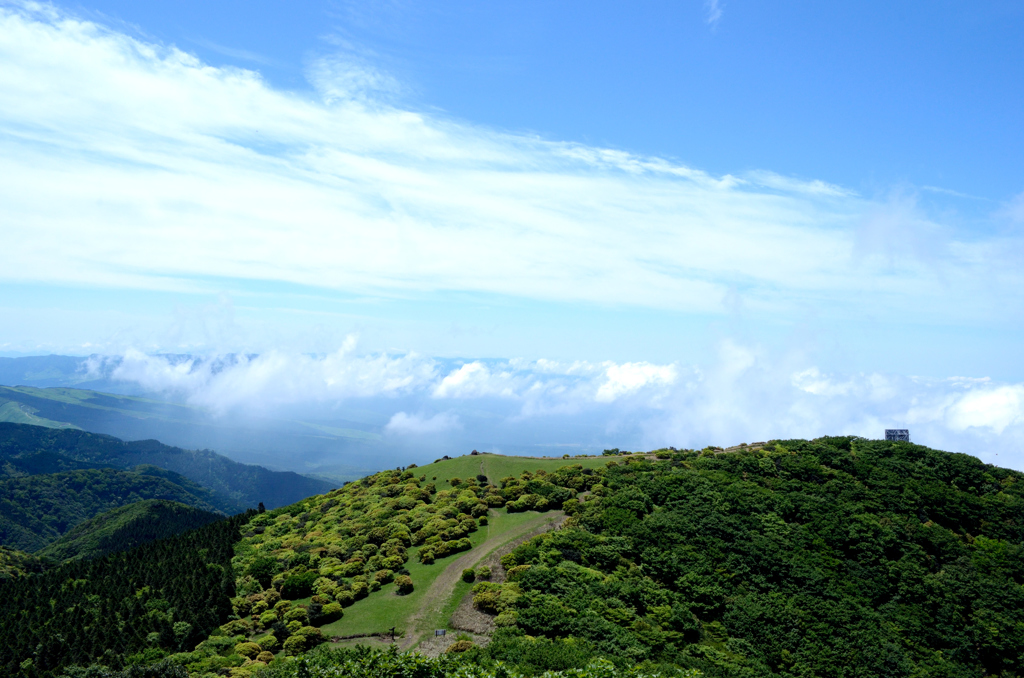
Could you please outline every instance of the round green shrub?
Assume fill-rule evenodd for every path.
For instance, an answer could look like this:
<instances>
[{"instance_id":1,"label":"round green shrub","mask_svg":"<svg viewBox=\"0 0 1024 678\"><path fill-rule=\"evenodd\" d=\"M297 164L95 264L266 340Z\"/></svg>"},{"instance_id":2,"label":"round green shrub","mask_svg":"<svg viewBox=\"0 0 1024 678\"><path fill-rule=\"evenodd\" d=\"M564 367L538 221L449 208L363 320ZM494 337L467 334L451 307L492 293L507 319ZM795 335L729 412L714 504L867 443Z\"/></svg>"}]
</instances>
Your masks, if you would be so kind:
<instances>
[{"instance_id":1,"label":"round green shrub","mask_svg":"<svg viewBox=\"0 0 1024 678\"><path fill-rule=\"evenodd\" d=\"M306 609L301 607L296 607L287 611L284 616L284 620L287 622L294 621L298 621L304 624L308 622L308 614Z\"/></svg>"},{"instance_id":2,"label":"round green shrub","mask_svg":"<svg viewBox=\"0 0 1024 678\"><path fill-rule=\"evenodd\" d=\"M305 651L307 645L305 636L300 635L296 635L292 634L284 643L283 648L286 655L291 656L299 655Z\"/></svg>"},{"instance_id":3,"label":"round green shrub","mask_svg":"<svg viewBox=\"0 0 1024 678\"><path fill-rule=\"evenodd\" d=\"M414 587L412 579L407 575L400 575L395 580L398 595L405 595L411 593Z\"/></svg>"},{"instance_id":4,"label":"round green shrub","mask_svg":"<svg viewBox=\"0 0 1024 678\"><path fill-rule=\"evenodd\" d=\"M234 648L234 653L246 658L253 659L261 652L261 647L257 644L253 642L244 642L237 644Z\"/></svg>"},{"instance_id":5,"label":"round green shrub","mask_svg":"<svg viewBox=\"0 0 1024 678\"><path fill-rule=\"evenodd\" d=\"M472 568L468 568L463 570L461 576L462 580L468 583L471 583L476 579L476 573Z\"/></svg>"},{"instance_id":6,"label":"round green shrub","mask_svg":"<svg viewBox=\"0 0 1024 678\"><path fill-rule=\"evenodd\" d=\"M336 602L326 604L322 609L319 622L324 624L333 622L343 617L344 613L341 605Z\"/></svg>"},{"instance_id":7,"label":"round green shrub","mask_svg":"<svg viewBox=\"0 0 1024 678\"><path fill-rule=\"evenodd\" d=\"M260 638L257 638L255 642L258 644L262 651L273 652L279 648L279 640L273 635L267 635Z\"/></svg>"}]
</instances>

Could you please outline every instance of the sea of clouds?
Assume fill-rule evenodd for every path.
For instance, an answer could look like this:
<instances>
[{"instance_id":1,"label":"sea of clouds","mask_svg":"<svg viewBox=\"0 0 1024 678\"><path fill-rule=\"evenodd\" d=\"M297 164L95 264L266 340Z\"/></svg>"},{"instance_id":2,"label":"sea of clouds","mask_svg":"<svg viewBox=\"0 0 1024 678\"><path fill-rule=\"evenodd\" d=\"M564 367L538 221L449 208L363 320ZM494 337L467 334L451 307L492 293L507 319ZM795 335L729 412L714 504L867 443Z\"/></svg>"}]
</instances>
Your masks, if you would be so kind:
<instances>
[{"instance_id":1,"label":"sea of clouds","mask_svg":"<svg viewBox=\"0 0 1024 678\"><path fill-rule=\"evenodd\" d=\"M567 363L544 360L443 360L415 354L360 354L353 338L333 354L321 355L270 353L252 356L226 355L209 358L151 355L132 349L119 356L91 357L85 365L93 374L136 385L143 391L185 401L223 418L236 415L261 416L286 409L337 406L339 411L371 405L383 415L384 444L409 436L426 444L456 439L467 444L493 440L495 428L505 437L494 444L521 451L531 446L574 446L585 452L604 445L630 449L726 445L777 438L848 434L879 438L885 428L910 427L914 440L938 448L973 453L993 463L1024 469L1024 384L998 384L987 378L930 379L881 374L833 374L726 340L721 343L717 361L707 366L637 362ZM536 430L548 437L538 443Z\"/></svg>"}]
</instances>

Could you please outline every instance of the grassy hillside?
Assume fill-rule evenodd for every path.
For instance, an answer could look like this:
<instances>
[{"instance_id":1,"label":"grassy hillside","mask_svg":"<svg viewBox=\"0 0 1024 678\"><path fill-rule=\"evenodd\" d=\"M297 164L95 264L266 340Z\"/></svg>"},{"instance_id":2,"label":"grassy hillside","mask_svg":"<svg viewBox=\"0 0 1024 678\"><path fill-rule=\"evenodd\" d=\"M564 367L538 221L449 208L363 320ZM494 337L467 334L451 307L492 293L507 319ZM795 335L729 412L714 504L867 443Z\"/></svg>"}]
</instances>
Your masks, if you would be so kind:
<instances>
[{"instance_id":1,"label":"grassy hillside","mask_svg":"<svg viewBox=\"0 0 1024 678\"><path fill-rule=\"evenodd\" d=\"M111 469L97 469L73 471L0 480L0 544L28 552L37 551L54 542L75 526L103 512L145 499L162 499L183 503L208 512L216 511L211 493L185 478L154 467L139 467L139 471L126 471Z\"/></svg>"},{"instance_id":2,"label":"grassy hillside","mask_svg":"<svg viewBox=\"0 0 1024 678\"><path fill-rule=\"evenodd\" d=\"M149 542L167 538L188 530L195 529L223 518L221 514L206 511L180 503L159 499L147 499L101 513L77 525L57 540L36 554L59 561L64 561L74 558L94 558L117 551L125 551Z\"/></svg>"},{"instance_id":3,"label":"grassy hillside","mask_svg":"<svg viewBox=\"0 0 1024 678\"><path fill-rule=\"evenodd\" d=\"M126 442L110 436L66 429L55 429L20 424L0 423L0 464L24 465L29 458L40 453L55 455L91 466L103 466L127 469L142 464L149 464L178 473L214 492L220 509L230 513L256 506L261 502L270 507L280 506L332 489L330 483L289 472L274 472L261 467L236 463L209 450L189 450L168 446L154 440Z\"/></svg>"},{"instance_id":4,"label":"grassy hillside","mask_svg":"<svg viewBox=\"0 0 1024 678\"><path fill-rule=\"evenodd\" d=\"M36 409L18 402L8 400L0 404L0 422L4 422L26 424L49 427L50 428L78 428L68 422L60 422L47 419L36 414Z\"/></svg>"},{"instance_id":5,"label":"grassy hillside","mask_svg":"<svg viewBox=\"0 0 1024 678\"><path fill-rule=\"evenodd\" d=\"M508 476L518 476L524 471L532 471L543 470L550 473L565 466L578 464L584 468L597 468L605 466L609 460L620 460L622 457L580 457L564 459L554 459L499 455L493 454L481 454L477 455L466 455L439 461L419 467L417 473L446 484L453 477L463 478L474 477L481 474L494 482Z\"/></svg>"}]
</instances>

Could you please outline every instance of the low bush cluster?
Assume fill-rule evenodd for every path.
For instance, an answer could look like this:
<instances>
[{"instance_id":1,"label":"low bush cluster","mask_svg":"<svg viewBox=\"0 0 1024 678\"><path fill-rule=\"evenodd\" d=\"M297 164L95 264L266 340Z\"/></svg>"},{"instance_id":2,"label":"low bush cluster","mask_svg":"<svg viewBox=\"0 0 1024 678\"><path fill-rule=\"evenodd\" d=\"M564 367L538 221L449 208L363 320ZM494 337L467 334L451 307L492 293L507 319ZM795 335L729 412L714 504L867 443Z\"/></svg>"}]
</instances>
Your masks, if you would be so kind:
<instances>
[{"instance_id":1,"label":"low bush cluster","mask_svg":"<svg viewBox=\"0 0 1024 678\"><path fill-rule=\"evenodd\" d=\"M258 673L259 678L508 678L525 678L528 674L501 662L479 663L476 649L470 641L458 641L452 647L459 648L435 658L429 658L416 653L401 654L393 647L383 650L360 647L353 649L333 649L321 648L294 661L276 663ZM608 661L595 660L576 667L543 673L542 678L701 678L701 672L666 666L642 665L621 668Z\"/></svg>"}]
</instances>

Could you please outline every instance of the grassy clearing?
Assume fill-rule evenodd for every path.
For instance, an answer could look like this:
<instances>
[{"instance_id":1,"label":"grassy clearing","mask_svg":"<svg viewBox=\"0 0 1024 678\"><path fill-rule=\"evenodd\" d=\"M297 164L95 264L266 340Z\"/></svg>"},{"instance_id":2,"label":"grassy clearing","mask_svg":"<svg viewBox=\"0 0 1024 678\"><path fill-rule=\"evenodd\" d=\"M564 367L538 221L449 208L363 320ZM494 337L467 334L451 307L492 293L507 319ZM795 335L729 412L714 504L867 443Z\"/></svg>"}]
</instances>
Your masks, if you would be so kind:
<instances>
[{"instance_id":1,"label":"grassy clearing","mask_svg":"<svg viewBox=\"0 0 1024 678\"><path fill-rule=\"evenodd\" d=\"M622 457L572 457L568 459L539 459L524 457L484 454L476 456L467 455L422 466L415 470L417 474L426 475L428 481L436 480L438 489L447 489L447 483L453 477L463 478L475 476L482 473L495 483L505 476L518 476L524 471L535 471L539 469L551 472L568 465L580 464L585 468L595 468L606 465L609 460L621 461Z\"/></svg>"},{"instance_id":2,"label":"grassy clearing","mask_svg":"<svg viewBox=\"0 0 1024 678\"><path fill-rule=\"evenodd\" d=\"M383 586L379 591L347 608L342 619L322 627L323 633L328 636L382 633L396 627L399 635L406 630L406 622L423 605L423 598L432 583L449 564L466 553L457 553L438 560L431 565L423 565L417 558L418 548L411 548L409 552L409 561L406 565L415 586L413 593L403 596L396 595L394 583ZM469 535L473 548L477 548L487 540L507 534L511 536L526 523L537 518L539 514L533 511L509 514L503 509L491 511L488 525ZM440 613L433 613L429 616L433 624Z\"/></svg>"}]
</instances>

